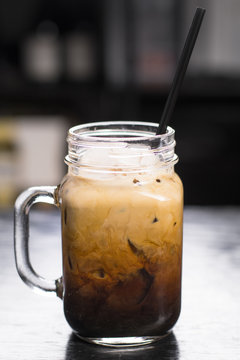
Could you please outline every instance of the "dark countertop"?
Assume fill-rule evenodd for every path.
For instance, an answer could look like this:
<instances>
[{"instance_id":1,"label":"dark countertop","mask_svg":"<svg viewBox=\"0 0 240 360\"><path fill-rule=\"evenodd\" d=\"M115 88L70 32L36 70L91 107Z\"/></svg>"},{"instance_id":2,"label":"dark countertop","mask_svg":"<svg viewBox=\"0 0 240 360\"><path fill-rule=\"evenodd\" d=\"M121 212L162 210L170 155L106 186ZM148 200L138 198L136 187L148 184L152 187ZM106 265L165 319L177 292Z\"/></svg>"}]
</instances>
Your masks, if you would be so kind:
<instances>
[{"instance_id":1,"label":"dark countertop","mask_svg":"<svg viewBox=\"0 0 240 360\"><path fill-rule=\"evenodd\" d=\"M31 291L21 280L18 276L15 268L13 252L13 232L12 215L8 213L0 213L0 360L28 360L32 359L45 360L106 359L170 359L187 360L216 359L220 360L231 359L240 359L240 208L226 207L186 207L185 212L182 307L182 312L172 334L154 345L124 350L119 350L86 344L75 338L64 318L61 300L52 296L42 296ZM32 262L39 273L45 277L56 278L61 275L60 224L59 214L55 212L48 212L42 213L32 210L31 219L31 238L30 245Z\"/></svg>"}]
</instances>

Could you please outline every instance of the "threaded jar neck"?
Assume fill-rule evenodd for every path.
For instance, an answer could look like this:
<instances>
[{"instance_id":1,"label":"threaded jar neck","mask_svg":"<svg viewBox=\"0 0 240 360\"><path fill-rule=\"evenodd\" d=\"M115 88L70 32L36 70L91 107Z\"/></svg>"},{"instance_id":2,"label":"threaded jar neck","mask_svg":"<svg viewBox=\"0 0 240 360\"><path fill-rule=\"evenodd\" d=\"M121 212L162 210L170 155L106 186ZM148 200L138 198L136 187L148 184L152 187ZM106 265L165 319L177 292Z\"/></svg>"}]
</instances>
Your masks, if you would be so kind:
<instances>
[{"instance_id":1,"label":"threaded jar neck","mask_svg":"<svg viewBox=\"0 0 240 360\"><path fill-rule=\"evenodd\" d=\"M178 160L175 150L175 131L168 126L166 134L156 135L158 124L154 123L126 121L117 121L115 122L102 122L79 125L74 127L69 130L67 139L68 145L68 154L65 159L66 164L72 167L84 169L88 171L119 172L136 172L140 171L147 172L151 171L156 166L164 168L173 167Z\"/></svg>"}]
</instances>

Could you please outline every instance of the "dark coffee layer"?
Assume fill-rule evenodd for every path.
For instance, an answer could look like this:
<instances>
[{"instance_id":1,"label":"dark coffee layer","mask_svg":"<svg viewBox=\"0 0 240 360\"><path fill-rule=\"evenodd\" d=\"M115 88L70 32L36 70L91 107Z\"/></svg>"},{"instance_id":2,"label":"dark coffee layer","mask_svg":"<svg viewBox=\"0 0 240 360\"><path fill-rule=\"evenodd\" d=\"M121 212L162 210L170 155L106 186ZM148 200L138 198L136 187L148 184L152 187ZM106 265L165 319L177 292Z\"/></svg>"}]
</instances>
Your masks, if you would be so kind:
<instances>
[{"instance_id":1,"label":"dark coffee layer","mask_svg":"<svg viewBox=\"0 0 240 360\"><path fill-rule=\"evenodd\" d=\"M83 285L79 287L74 285L74 279L69 280L66 273L64 304L65 316L71 327L83 337L102 337L162 335L174 325L180 313L180 281L179 274L177 274L178 281L173 282L173 279L162 278L159 274L155 276L149 274L146 269L143 268L125 279L112 284L109 283L101 284L101 280L87 280L87 276L83 277Z\"/></svg>"}]
</instances>

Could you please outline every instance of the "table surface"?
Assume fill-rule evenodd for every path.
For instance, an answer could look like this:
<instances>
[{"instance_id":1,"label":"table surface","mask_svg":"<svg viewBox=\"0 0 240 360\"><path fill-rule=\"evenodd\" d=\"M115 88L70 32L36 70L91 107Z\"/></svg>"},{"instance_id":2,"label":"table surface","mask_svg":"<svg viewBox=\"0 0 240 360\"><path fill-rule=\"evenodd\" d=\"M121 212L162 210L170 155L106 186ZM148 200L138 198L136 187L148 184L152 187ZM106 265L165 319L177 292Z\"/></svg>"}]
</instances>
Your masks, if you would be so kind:
<instances>
[{"instance_id":1,"label":"table surface","mask_svg":"<svg viewBox=\"0 0 240 360\"><path fill-rule=\"evenodd\" d=\"M172 333L160 342L140 348L124 349L120 350L92 345L82 342L73 335L64 318L61 300L53 296L42 296L30 290L18 277L15 267L13 251L13 235L12 213L0 213L0 359L8 360L12 359L23 360L36 359L40 360L111 359L172 359L185 360L216 359L220 360L233 359L240 359L240 208L224 207L186 207L184 221L184 241L182 307L181 315ZM57 212L43 212L33 211L30 218L31 230L31 237L30 246L32 263L38 272L45 277L56 278L61 275L60 219Z\"/></svg>"}]
</instances>

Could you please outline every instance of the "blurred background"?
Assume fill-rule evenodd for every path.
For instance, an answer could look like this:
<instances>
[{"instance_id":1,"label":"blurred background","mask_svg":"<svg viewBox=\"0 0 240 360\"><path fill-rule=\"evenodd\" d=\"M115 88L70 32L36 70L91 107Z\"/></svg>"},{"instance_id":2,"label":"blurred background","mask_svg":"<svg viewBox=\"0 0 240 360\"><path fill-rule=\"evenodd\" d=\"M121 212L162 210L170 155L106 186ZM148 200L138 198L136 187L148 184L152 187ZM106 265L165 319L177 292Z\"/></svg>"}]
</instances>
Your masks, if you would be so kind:
<instances>
[{"instance_id":1,"label":"blurred background","mask_svg":"<svg viewBox=\"0 0 240 360\"><path fill-rule=\"evenodd\" d=\"M67 150L65 140L68 128L81 123L105 120L134 120L158 122L169 90L180 52L197 6L205 7L207 11L171 124L176 129L177 151L180 161L176 168L185 185L185 204L214 205L240 205L239 176L240 92L240 0L201 0L74 0L1 0L0 5L0 209L11 207L17 194L30 185L58 185L66 170L63 160Z\"/></svg>"}]
</instances>

